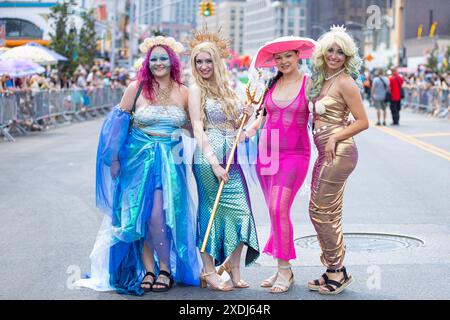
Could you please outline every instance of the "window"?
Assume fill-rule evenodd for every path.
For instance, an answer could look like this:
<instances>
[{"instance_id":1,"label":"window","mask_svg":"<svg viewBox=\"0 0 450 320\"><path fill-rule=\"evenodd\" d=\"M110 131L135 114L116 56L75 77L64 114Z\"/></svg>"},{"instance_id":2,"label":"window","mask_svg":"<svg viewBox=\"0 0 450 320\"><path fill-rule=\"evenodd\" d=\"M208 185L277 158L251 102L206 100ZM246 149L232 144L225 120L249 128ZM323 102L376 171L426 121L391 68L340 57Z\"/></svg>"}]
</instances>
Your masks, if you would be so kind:
<instances>
[{"instance_id":1,"label":"window","mask_svg":"<svg viewBox=\"0 0 450 320\"><path fill-rule=\"evenodd\" d=\"M6 22L6 38L9 39L19 38L32 39L43 39L43 31L39 27L32 23L28 21L20 19L4 18L0 20Z\"/></svg>"}]
</instances>

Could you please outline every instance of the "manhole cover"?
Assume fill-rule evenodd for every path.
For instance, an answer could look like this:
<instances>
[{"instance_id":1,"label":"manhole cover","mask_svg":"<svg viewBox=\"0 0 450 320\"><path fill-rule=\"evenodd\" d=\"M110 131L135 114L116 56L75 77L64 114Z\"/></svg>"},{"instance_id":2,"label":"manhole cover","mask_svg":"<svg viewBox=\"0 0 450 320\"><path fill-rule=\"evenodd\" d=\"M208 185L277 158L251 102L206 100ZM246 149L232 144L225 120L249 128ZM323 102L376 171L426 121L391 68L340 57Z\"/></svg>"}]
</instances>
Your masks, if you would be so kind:
<instances>
[{"instance_id":1,"label":"manhole cover","mask_svg":"<svg viewBox=\"0 0 450 320\"><path fill-rule=\"evenodd\" d=\"M344 239L347 250L355 252L380 252L393 251L401 249L419 247L424 245L423 241L417 238L407 236L391 234L367 233L344 233ZM295 245L301 248L312 249L316 249L320 250L320 246L316 235L306 236L295 239Z\"/></svg>"}]
</instances>

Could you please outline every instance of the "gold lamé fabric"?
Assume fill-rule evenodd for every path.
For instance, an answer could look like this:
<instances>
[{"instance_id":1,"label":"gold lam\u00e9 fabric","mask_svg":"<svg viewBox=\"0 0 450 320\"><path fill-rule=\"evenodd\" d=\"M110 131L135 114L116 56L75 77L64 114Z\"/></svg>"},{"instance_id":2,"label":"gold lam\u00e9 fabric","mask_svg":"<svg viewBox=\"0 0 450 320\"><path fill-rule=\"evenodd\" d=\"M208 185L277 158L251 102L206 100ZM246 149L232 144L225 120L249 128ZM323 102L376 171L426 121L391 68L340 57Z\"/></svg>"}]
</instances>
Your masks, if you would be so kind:
<instances>
[{"instance_id":1,"label":"gold lam\u00e9 fabric","mask_svg":"<svg viewBox=\"0 0 450 320\"><path fill-rule=\"evenodd\" d=\"M321 99L327 101L326 108L326 112L319 117L315 113L314 118L319 119L324 123L320 128L316 128L313 133L314 142L318 151L318 157L314 165L311 186L311 197L309 205L309 211L311 220L317 233L319 242L322 250L321 259L322 263L328 268L335 269L342 267L345 254L345 248L343 236L342 223L343 199L345 186L348 178L356 166L358 157L358 153L356 145L352 137L336 143L336 156L332 164L326 164L325 147L330 136L344 129L347 124L349 113L348 107L343 103L327 96L327 99Z\"/></svg>"}]
</instances>

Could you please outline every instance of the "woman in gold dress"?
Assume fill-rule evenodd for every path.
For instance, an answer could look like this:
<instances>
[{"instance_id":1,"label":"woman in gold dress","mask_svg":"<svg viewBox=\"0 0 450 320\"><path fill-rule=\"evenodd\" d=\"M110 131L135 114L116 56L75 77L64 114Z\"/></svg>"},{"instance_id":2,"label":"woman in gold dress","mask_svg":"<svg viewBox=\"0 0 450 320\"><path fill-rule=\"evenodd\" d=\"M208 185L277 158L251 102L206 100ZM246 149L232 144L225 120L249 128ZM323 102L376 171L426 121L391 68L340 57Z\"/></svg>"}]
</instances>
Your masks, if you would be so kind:
<instances>
[{"instance_id":1,"label":"woman in gold dress","mask_svg":"<svg viewBox=\"0 0 450 320\"><path fill-rule=\"evenodd\" d=\"M318 157L314 166L311 187L311 197L309 207L310 217L316 231L322 251L321 260L327 269L321 278L308 282L308 287L322 294L338 294L353 281L343 264L345 253L342 225L343 194L347 179L356 166L358 157L357 147L352 137L369 127L368 120L357 83L361 61L358 55L358 49L353 40L343 27L332 27L330 31L326 33L319 39L312 60L313 64L312 85L309 92L310 110L313 114L314 123L313 138L318 151ZM350 121L350 113L355 120Z\"/></svg>"}]
</instances>

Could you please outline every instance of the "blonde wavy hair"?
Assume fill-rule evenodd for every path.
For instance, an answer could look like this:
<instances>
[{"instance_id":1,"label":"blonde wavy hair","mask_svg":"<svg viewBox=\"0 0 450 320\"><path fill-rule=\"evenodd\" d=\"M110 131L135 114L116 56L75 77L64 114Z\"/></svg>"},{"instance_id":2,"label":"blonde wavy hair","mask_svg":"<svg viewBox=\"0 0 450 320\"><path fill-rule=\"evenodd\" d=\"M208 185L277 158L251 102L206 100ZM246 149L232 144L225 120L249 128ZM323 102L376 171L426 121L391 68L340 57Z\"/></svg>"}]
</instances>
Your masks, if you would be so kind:
<instances>
[{"instance_id":1,"label":"blonde wavy hair","mask_svg":"<svg viewBox=\"0 0 450 320\"><path fill-rule=\"evenodd\" d=\"M221 59L220 52L216 45L211 42L202 42L194 47L191 52L190 60L193 78L192 80L201 88L201 109L202 119L205 120L205 115L204 111L206 98L209 97L214 98L220 101L222 109L226 116L237 124L238 120L238 115L236 109L236 104L238 103L239 99L235 93L231 88L227 76L225 64ZM210 54L213 64L214 73L211 80L206 80L201 77L196 67L196 56L202 52Z\"/></svg>"},{"instance_id":2,"label":"blonde wavy hair","mask_svg":"<svg viewBox=\"0 0 450 320\"><path fill-rule=\"evenodd\" d=\"M356 44L352 37L346 32L344 28L341 27L333 28L329 31L321 36L318 41L313 55L311 59L313 64L311 77L312 85L308 93L308 98L311 100L319 96L326 77L326 64L324 58L327 51L333 44L337 44L342 50L346 56L346 60L344 64L345 73L349 74L361 88L361 82L359 78L360 73L359 71L362 65L362 59L360 58Z\"/></svg>"}]
</instances>

